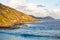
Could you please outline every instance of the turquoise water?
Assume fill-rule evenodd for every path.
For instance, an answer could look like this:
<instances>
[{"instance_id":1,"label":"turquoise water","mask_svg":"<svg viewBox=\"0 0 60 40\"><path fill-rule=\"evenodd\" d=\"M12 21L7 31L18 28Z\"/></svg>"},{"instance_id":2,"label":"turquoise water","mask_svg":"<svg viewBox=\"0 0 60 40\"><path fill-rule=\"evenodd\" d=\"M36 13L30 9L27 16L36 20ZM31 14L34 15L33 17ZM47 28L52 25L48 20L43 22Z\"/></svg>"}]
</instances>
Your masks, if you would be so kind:
<instances>
[{"instance_id":1,"label":"turquoise water","mask_svg":"<svg viewBox=\"0 0 60 40\"><path fill-rule=\"evenodd\" d=\"M60 20L51 20L49 21L40 22L30 23L26 23L30 26L28 27L23 27L18 29L10 30L2 30L4 29L0 30L0 40L60 40Z\"/></svg>"}]
</instances>

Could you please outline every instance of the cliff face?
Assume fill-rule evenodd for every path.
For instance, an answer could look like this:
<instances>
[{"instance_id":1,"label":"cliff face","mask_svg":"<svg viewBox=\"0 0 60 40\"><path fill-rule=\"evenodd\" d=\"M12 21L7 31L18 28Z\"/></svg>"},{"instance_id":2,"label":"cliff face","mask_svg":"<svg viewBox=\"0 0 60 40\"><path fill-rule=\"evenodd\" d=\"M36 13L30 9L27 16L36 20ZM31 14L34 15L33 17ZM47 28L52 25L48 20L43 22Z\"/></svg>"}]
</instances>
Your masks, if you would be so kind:
<instances>
[{"instance_id":1,"label":"cliff face","mask_svg":"<svg viewBox=\"0 0 60 40\"><path fill-rule=\"evenodd\" d=\"M38 20L27 15L14 9L9 7L2 4L0 4L0 27L2 27L3 25L3 27L7 26L7 27L12 25L24 22L33 22L38 21Z\"/></svg>"}]
</instances>

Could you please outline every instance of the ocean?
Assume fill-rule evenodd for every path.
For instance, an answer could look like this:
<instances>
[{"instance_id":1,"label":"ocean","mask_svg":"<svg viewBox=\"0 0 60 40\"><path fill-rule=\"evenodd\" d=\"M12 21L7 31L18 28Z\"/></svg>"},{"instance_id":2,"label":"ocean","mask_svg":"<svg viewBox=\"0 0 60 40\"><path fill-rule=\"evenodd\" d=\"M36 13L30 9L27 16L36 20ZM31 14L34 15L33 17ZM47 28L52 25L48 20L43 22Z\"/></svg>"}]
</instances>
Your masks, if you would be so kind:
<instances>
[{"instance_id":1,"label":"ocean","mask_svg":"<svg viewBox=\"0 0 60 40\"><path fill-rule=\"evenodd\" d=\"M57 19L53 20L46 20L42 22L37 22L31 23L33 22L29 23L25 23L29 25L28 27L25 26L18 29L10 30L6 30L0 29L0 40L60 40L60 19Z\"/></svg>"}]
</instances>

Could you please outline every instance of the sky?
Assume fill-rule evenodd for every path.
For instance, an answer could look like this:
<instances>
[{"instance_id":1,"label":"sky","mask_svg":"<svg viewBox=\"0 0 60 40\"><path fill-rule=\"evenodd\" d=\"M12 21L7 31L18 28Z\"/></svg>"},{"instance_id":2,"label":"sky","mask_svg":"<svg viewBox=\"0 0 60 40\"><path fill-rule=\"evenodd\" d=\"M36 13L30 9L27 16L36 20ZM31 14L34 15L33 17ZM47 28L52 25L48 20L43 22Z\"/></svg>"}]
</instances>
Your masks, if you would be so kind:
<instances>
[{"instance_id":1,"label":"sky","mask_svg":"<svg viewBox=\"0 0 60 40\"><path fill-rule=\"evenodd\" d=\"M1 3L14 8L25 13L29 15L33 15L37 17L43 17L50 16L57 19L60 19L60 0L0 0L0 4Z\"/></svg>"}]
</instances>

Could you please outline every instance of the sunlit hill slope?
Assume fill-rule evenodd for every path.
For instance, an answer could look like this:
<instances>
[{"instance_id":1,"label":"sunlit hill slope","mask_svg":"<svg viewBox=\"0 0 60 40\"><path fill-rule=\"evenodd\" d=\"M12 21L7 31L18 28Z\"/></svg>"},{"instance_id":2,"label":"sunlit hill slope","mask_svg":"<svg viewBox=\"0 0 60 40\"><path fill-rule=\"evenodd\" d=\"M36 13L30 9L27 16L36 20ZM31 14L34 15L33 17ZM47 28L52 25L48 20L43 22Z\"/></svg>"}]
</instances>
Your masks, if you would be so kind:
<instances>
[{"instance_id":1,"label":"sunlit hill slope","mask_svg":"<svg viewBox=\"0 0 60 40\"><path fill-rule=\"evenodd\" d=\"M0 27L6 27L10 26L24 22L33 22L38 21L38 20L25 14L12 8L11 8L0 3Z\"/></svg>"}]
</instances>

